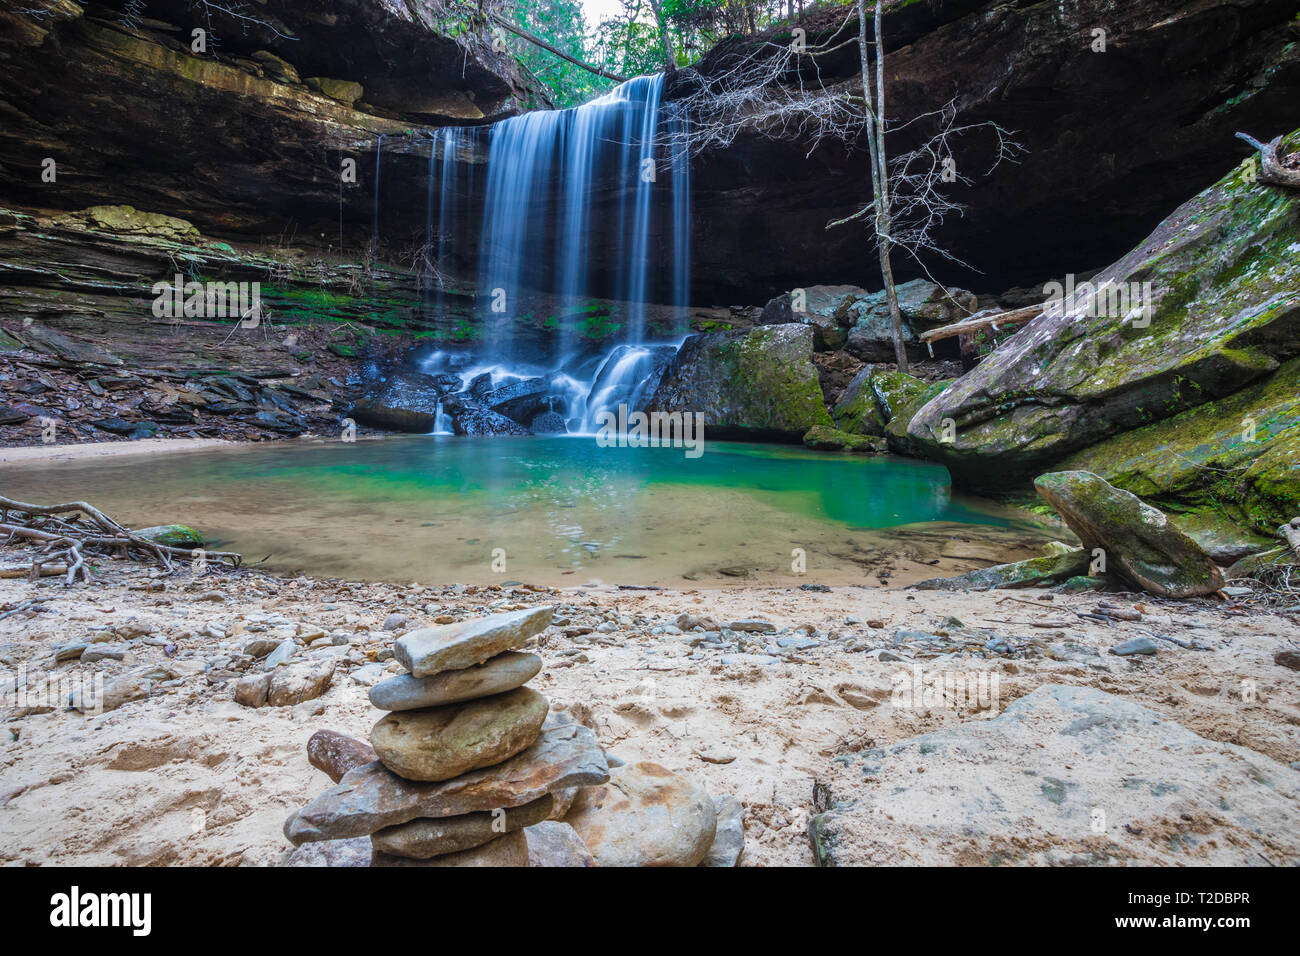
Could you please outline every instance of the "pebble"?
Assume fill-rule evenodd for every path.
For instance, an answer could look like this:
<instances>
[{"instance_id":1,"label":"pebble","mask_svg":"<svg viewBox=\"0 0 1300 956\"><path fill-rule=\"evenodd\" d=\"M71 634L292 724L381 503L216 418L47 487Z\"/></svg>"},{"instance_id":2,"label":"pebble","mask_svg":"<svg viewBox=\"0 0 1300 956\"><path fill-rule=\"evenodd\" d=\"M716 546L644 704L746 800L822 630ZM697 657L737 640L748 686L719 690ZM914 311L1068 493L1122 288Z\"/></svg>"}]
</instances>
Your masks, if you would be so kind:
<instances>
[{"instance_id":1,"label":"pebble","mask_svg":"<svg viewBox=\"0 0 1300 956\"><path fill-rule=\"evenodd\" d=\"M75 659L79 659L90 645L86 642L76 642L64 645L56 650L55 655L55 663Z\"/></svg>"},{"instance_id":2,"label":"pebble","mask_svg":"<svg viewBox=\"0 0 1300 956\"><path fill-rule=\"evenodd\" d=\"M382 625L382 630L390 632L395 631L400 629L406 625L407 619L403 614L393 613L387 616Z\"/></svg>"},{"instance_id":3,"label":"pebble","mask_svg":"<svg viewBox=\"0 0 1300 956\"><path fill-rule=\"evenodd\" d=\"M1157 647L1153 641L1145 637L1137 637L1124 642L1111 648L1110 653L1119 656L1146 655L1157 655Z\"/></svg>"},{"instance_id":4,"label":"pebble","mask_svg":"<svg viewBox=\"0 0 1300 956\"><path fill-rule=\"evenodd\" d=\"M102 644L93 644L84 650L80 657L82 663L93 663L106 660L115 661L121 661L125 659L127 652L126 648L120 645Z\"/></svg>"},{"instance_id":5,"label":"pebble","mask_svg":"<svg viewBox=\"0 0 1300 956\"><path fill-rule=\"evenodd\" d=\"M352 671L349 676L353 681L364 686L371 687L384 680L387 671L384 665L380 663L369 663Z\"/></svg>"},{"instance_id":6,"label":"pebble","mask_svg":"<svg viewBox=\"0 0 1300 956\"><path fill-rule=\"evenodd\" d=\"M771 622L759 619L745 619L727 623L725 627L735 631L739 631L747 633L775 633L777 629L776 625Z\"/></svg>"}]
</instances>

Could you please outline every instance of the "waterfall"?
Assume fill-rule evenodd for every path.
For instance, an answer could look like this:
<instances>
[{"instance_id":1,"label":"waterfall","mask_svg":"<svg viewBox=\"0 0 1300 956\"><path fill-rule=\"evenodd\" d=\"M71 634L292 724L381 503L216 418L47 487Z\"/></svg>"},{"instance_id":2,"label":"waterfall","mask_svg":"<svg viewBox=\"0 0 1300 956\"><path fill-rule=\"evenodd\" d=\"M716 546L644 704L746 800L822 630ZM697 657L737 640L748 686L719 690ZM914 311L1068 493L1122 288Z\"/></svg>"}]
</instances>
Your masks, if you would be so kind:
<instances>
[{"instance_id":1,"label":"waterfall","mask_svg":"<svg viewBox=\"0 0 1300 956\"><path fill-rule=\"evenodd\" d=\"M526 379L546 379L551 410L563 412L569 432L592 433L599 413L623 403L643 402L673 346L655 345L646 318L650 301L678 309L678 335L689 303L690 224L690 166L684 140L684 120L671 103L662 103L664 77L658 75L631 79L594 101L569 110L533 112L498 122L485 130L446 128L435 132L431 144L425 229L432 267L446 275L450 262L468 259L467 238L454 236L455 225L470 214L466 138L485 132L486 168L477 251L479 355L453 370L443 352L425 363L427 373L455 371L467 391L472 381L489 372L491 388ZM621 301L626 320L617 346L599 358L586 353L570 329L590 297ZM515 322L537 321L527 313L525 293L546 292L558 298L559 328L553 346L554 363L517 353ZM431 276L425 291L426 310L442 313L440 276ZM433 207L435 187L438 205L436 234ZM439 284L436 300L429 291L433 281Z\"/></svg>"},{"instance_id":2,"label":"waterfall","mask_svg":"<svg viewBox=\"0 0 1300 956\"><path fill-rule=\"evenodd\" d=\"M378 259L379 235L380 182L380 164L384 134L379 134L377 138L375 171L373 221L371 242L374 258Z\"/></svg>"}]
</instances>

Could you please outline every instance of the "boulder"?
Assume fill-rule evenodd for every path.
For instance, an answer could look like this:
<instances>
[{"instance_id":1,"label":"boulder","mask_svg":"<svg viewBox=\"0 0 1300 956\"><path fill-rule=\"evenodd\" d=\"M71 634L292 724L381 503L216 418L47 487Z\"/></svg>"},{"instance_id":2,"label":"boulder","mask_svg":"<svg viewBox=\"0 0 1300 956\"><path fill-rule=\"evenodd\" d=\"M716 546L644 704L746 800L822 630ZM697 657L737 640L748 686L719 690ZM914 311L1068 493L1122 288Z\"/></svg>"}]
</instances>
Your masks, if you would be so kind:
<instances>
[{"instance_id":1,"label":"boulder","mask_svg":"<svg viewBox=\"0 0 1300 956\"><path fill-rule=\"evenodd\" d=\"M370 394L357 403L351 415L358 422L375 428L421 434L431 433L434 429L438 404L444 391L434 377L423 373L407 371L392 373Z\"/></svg>"},{"instance_id":2,"label":"boulder","mask_svg":"<svg viewBox=\"0 0 1300 956\"><path fill-rule=\"evenodd\" d=\"M918 336L918 332L953 323L968 317L976 311L976 297L971 293L957 288L947 289L925 279L916 279L896 286L906 351L910 360L918 361L929 355ZM896 360L892 322L886 292L882 291L864 294L847 303L844 309L843 320L850 329L845 346L846 351L867 362L892 362Z\"/></svg>"},{"instance_id":3,"label":"boulder","mask_svg":"<svg viewBox=\"0 0 1300 956\"><path fill-rule=\"evenodd\" d=\"M853 323L846 316L848 306L867 293L858 287L849 285L823 286L810 287L777 296L766 303L757 320L759 325L775 325L798 323L810 326L813 331L815 351L832 351L843 347L847 338L847 327ZM799 310L795 308L801 301L803 308Z\"/></svg>"},{"instance_id":4,"label":"boulder","mask_svg":"<svg viewBox=\"0 0 1300 956\"><path fill-rule=\"evenodd\" d=\"M394 656L415 678L428 677L445 671L468 668L479 664L501 653L518 648L549 625L554 613L554 607L541 607L508 612L431 628L410 631L394 643Z\"/></svg>"},{"instance_id":5,"label":"boulder","mask_svg":"<svg viewBox=\"0 0 1300 956\"><path fill-rule=\"evenodd\" d=\"M364 94L364 90L361 84L354 81L340 80L323 77L309 77L304 80L308 87L352 107Z\"/></svg>"},{"instance_id":6,"label":"boulder","mask_svg":"<svg viewBox=\"0 0 1300 956\"><path fill-rule=\"evenodd\" d=\"M814 338L808 325L788 324L689 336L664 371L646 411L702 413L706 429L722 437L776 438L796 441L814 425L831 425L815 367L811 360Z\"/></svg>"},{"instance_id":7,"label":"boulder","mask_svg":"<svg viewBox=\"0 0 1300 956\"><path fill-rule=\"evenodd\" d=\"M369 692L371 703L380 710L403 711L449 704L502 693L523 685L540 671L543 662L538 655L506 652L475 666L442 672L429 677L418 678L408 674L392 677L373 686Z\"/></svg>"},{"instance_id":8,"label":"boulder","mask_svg":"<svg viewBox=\"0 0 1300 956\"><path fill-rule=\"evenodd\" d=\"M547 698L529 688L521 687L503 694L426 709L390 713L375 724L371 734L371 742L380 760L392 771L410 781L443 781L479 768L495 765L525 750L537 739L548 710Z\"/></svg>"},{"instance_id":9,"label":"boulder","mask_svg":"<svg viewBox=\"0 0 1300 956\"><path fill-rule=\"evenodd\" d=\"M1035 480L1035 488L1073 530L1089 553L1098 548L1104 550L1107 571L1116 572L1156 595L1178 598L1213 593L1224 586L1223 576L1216 564L1194 541L1175 527L1164 513L1088 472L1073 471L1045 474Z\"/></svg>"},{"instance_id":10,"label":"boulder","mask_svg":"<svg viewBox=\"0 0 1300 956\"><path fill-rule=\"evenodd\" d=\"M863 366L850 381L831 410L831 416L837 429L854 434L872 436L882 436L887 422L880 410L870 381L877 370L877 366L869 364Z\"/></svg>"},{"instance_id":11,"label":"boulder","mask_svg":"<svg viewBox=\"0 0 1300 956\"><path fill-rule=\"evenodd\" d=\"M562 415L553 411L547 411L533 417L529 424L528 429L532 435L567 434L568 431L566 421Z\"/></svg>"},{"instance_id":12,"label":"boulder","mask_svg":"<svg viewBox=\"0 0 1300 956\"><path fill-rule=\"evenodd\" d=\"M1010 589L1051 586L1088 573L1091 561L1090 552L1077 550L1058 555L1031 559L1024 561L978 569L956 577L927 579L911 586L919 590L939 590L944 591Z\"/></svg>"},{"instance_id":13,"label":"boulder","mask_svg":"<svg viewBox=\"0 0 1300 956\"><path fill-rule=\"evenodd\" d=\"M580 724L557 724L546 726L533 746L502 763L439 782L417 782L403 779L376 761L350 770L339 783L290 816L284 825L285 836L294 844L367 835L421 817L443 817L519 806L536 800L553 791L574 787L601 785L608 780L608 765L592 731Z\"/></svg>"},{"instance_id":14,"label":"boulder","mask_svg":"<svg viewBox=\"0 0 1300 956\"><path fill-rule=\"evenodd\" d=\"M1300 511L1300 470L1293 466L1300 457L1300 357L1283 363L1275 372L1225 398L1207 402L1163 420L1116 435L1072 455L1061 462L1061 470L1086 470L1161 507L1179 510L1198 509L1200 514L1176 518L1179 526L1225 564L1266 547L1255 535L1271 535L1276 526Z\"/></svg>"},{"instance_id":15,"label":"boulder","mask_svg":"<svg viewBox=\"0 0 1300 956\"><path fill-rule=\"evenodd\" d=\"M1078 298L1031 321L922 411L909 425L909 436L923 452L947 465L958 482L991 489L1051 467L1072 454L1137 428L1170 419L1260 382L1300 355L1300 257L1293 252L1300 239L1300 193L1250 181L1239 167L1177 209L1137 247L1091 280L1090 289L1110 284L1105 295L1090 297L1077 281L1061 276L1051 294L1060 299L1073 280ZM1295 484L1283 452L1265 466L1264 485L1279 479ZM954 421L957 434L945 440L943 419ZM1283 153L1300 144L1299 131L1283 145Z\"/></svg>"},{"instance_id":16,"label":"boulder","mask_svg":"<svg viewBox=\"0 0 1300 956\"><path fill-rule=\"evenodd\" d=\"M1274 759L1236 744L1207 739L1131 699L1085 687L1045 685L1010 703L1001 715L837 758L823 779L833 795L831 808L813 818L809 827L818 860L824 865L1134 865L1293 866L1300 862L1300 837L1294 824L1300 811L1296 772Z\"/></svg>"},{"instance_id":17,"label":"boulder","mask_svg":"<svg viewBox=\"0 0 1300 956\"><path fill-rule=\"evenodd\" d=\"M546 820L551 814L554 801L550 794L518 807L439 818L419 818L403 824L378 831L371 837L374 849L383 853L413 859L427 859L473 848L489 842L500 836Z\"/></svg>"},{"instance_id":18,"label":"boulder","mask_svg":"<svg viewBox=\"0 0 1300 956\"><path fill-rule=\"evenodd\" d=\"M508 436L520 436L529 434L529 429L502 414L485 408L477 398L461 393L447 397L444 401L444 410L451 416L454 432L458 435L473 437Z\"/></svg>"},{"instance_id":19,"label":"boulder","mask_svg":"<svg viewBox=\"0 0 1300 956\"><path fill-rule=\"evenodd\" d=\"M704 859L715 838L716 812L708 794L698 784L649 761L613 768L608 784L588 788L580 792L566 820L580 836L599 866L698 866Z\"/></svg>"}]
</instances>

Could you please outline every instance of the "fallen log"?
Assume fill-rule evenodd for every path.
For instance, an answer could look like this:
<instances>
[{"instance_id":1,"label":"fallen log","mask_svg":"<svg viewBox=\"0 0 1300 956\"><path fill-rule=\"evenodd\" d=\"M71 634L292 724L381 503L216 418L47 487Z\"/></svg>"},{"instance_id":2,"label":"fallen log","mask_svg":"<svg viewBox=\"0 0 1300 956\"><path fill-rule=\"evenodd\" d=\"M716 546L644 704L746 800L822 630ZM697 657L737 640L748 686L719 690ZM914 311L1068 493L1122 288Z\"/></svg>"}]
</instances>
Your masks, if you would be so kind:
<instances>
[{"instance_id":1,"label":"fallen log","mask_svg":"<svg viewBox=\"0 0 1300 956\"><path fill-rule=\"evenodd\" d=\"M1037 305L1003 312L982 312L961 321L924 332L919 336L920 340L928 345L935 341L988 329L998 330L1003 326L1021 324L1028 322L1042 314L1049 306L1049 302Z\"/></svg>"}]
</instances>

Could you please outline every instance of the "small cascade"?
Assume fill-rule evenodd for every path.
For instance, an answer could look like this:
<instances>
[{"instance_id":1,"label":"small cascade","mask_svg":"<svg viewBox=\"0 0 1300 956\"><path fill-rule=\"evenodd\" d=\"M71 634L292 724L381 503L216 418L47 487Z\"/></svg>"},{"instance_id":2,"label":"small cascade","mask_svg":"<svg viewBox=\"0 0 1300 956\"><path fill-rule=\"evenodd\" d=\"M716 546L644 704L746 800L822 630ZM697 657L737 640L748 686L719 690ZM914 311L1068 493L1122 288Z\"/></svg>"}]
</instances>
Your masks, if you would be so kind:
<instances>
[{"instance_id":1,"label":"small cascade","mask_svg":"<svg viewBox=\"0 0 1300 956\"><path fill-rule=\"evenodd\" d=\"M371 242L373 257L378 258L379 238L380 179L383 134L379 134L377 138L374 188L374 197L373 218Z\"/></svg>"},{"instance_id":2,"label":"small cascade","mask_svg":"<svg viewBox=\"0 0 1300 956\"><path fill-rule=\"evenodd\" d=\"M451 418L444 409L444 405L441 399L437 403L435 413L434 435L454 435Z\"/></svg>"}]
</instances>

